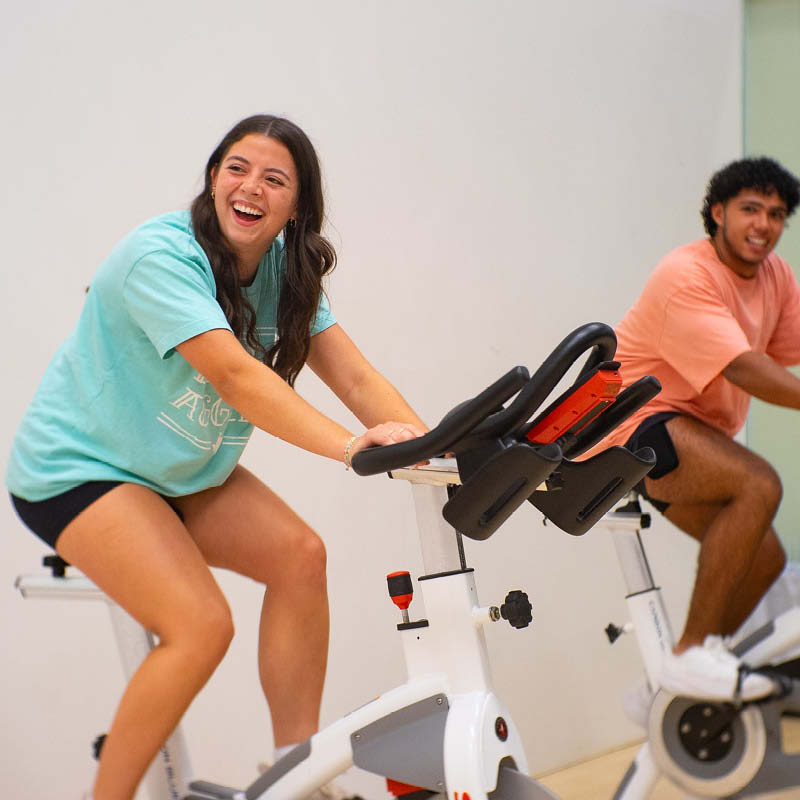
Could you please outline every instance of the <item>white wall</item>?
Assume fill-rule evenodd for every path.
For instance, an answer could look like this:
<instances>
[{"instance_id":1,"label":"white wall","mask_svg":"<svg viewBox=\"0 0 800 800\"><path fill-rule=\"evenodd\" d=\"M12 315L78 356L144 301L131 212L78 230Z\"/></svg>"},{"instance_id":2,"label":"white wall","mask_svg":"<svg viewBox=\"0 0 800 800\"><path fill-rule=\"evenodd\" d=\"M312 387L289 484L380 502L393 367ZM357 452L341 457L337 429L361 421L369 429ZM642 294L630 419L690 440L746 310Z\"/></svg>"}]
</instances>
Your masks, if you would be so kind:
<instances>
[{"instance_id":1,"label":"white wall","mask_svg":"<svg viewBox=\"0 0 800 800\"><path fill-rule=\"evenodd\" d=\"M534 367L570 329L590 319L618 322L661 254L701 233L698 209L710 171L740 154L740 6L729 0L596 0L371 3L354 0L224 5L203 0L121 2L32 0L0 9L0 141L5 158L0 194L3 255L0 323L5 375L1 409L0 453L7 453L13 431L51 354L74 323L90 276L116 241L142 219L189 202L211 149L233 121L260 110L287 114L306 129L319 148L328 187L329 230L341 258L329 288L334 310L347 331L429 422L518 362ZM488 634L499 692L516 712L533 771L542 771L627 741L638 734L619 709L618 693L639 674L632 640L608 649L602 630L609 620L624 620L623 587L608 536L600 530L576 540L542 524L534 509L523 509L493 539L468 548L483 602L497 602L510 588L525 588L534 602L535 625L520 633L496 625ZM35 570L44 548L18 524L9 505L0 504L0 708L0 786L9 797L72 798L90 784L89 740L106 727L123 682L103 607L22 600L11 587L17 573ZM331 720L404 679L394 608L385 596L384 574L395 569L419 567L409 490L378 477L366 479L256 434L244 460L321 532L329 548L333 633L323 721ZM204 777L242 784L270 751L269 722L257 688L254 653L259 590L240 578L220 574L239 632L227 660L186 716L188 736ZM693 546L661 522L652 533L655 570L680 616L693 563ZM350 419L310 376L299 381L300 392L347 424ZM380 782L355 776L351 782L380 796Z\"/></svg>"}]
</instances>

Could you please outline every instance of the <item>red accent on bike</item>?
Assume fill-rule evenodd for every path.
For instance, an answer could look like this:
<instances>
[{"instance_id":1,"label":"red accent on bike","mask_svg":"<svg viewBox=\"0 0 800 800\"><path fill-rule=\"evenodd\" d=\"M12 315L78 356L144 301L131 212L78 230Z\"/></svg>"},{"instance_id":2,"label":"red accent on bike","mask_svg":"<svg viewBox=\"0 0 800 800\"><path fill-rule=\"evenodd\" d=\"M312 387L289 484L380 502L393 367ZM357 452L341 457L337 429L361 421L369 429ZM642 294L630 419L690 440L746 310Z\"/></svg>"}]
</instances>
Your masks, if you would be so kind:
<instances>
[{"instance_id":1,"label":"red accent on bike","mask_svg":"<svg viewBox=\"0 0 800 800\"><path fill-rule=\"evenodd\" d=\"M407 784L388 778L386 778L387 790L392 794L400 798L404 795L410 794L416 792L423 791L425 787L419 787Z\"/></svg>"},{"instance_id":2,"label":"red accent on bike","mask_svg":"<svg viewBox=\"0 0 800 800\"><path fill-rule=\"evenodd\" d=\"M413 591L397 594L393 594L393 584L397 586L411 587L410 574L408 571L397 571L387 575L387 579L390 589L390 594L392 601L400 610L407 610L413 598ZM390 579L401 579L393 581Z\"/></svg>"},{"instance_id":3,"label":"red accent on bike","mask_svg":"<svg viewBox=\"0 0 800 800\"><path fill-rule=\"evenodd\" d=\"M526 439L539 444L552 443L566 433L576 434L610 405L614 402L622 386L622 378L618 370L600 370L582 384L540 422L526 434Z\"/></svg>"}]
</instances>

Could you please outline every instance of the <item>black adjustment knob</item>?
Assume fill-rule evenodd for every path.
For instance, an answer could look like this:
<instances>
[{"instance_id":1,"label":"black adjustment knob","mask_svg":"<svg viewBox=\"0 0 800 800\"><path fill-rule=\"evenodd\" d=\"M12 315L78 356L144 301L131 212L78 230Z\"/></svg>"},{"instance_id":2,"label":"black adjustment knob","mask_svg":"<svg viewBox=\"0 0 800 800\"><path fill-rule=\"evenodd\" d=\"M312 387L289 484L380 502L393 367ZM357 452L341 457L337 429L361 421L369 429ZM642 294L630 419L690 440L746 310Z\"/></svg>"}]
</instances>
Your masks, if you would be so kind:
<instances>
[{"instance_id":1,"label":"black adjustment knob","mask_svg":"<svg viewBox=\"0 0 800 800\"><path fill-rule=\"evenodd\" d=\"M604 629L610 643L612 644L624 633L624 629L612 623L608 623L610 624Z\"/></svg>"},{"instance_id":2,"label":"black adjustment knob","mask_svg":"<svg viewBox=\"0 0 800 800\"><path fill-rule=\"evenodd\" d=\"M43 566L51 568L53 577L64 577L66 568L71 565L59 556L57 555L48 555L43 558Z\"/></svg>"},{"instance_id":3,"label":"black adjustment knob","mask_svg":"<svg viewBox=\"0 0 800 800\"><path fill-rule=\"evenodd\" d=\"M106 734L102 734L97 736L93 743L92 748L93 756L96 761L100 759L101 752L106 739Z\"/></svg>"},{"instance_id":4,"label":"black adjustment knob","mask_svg":"<svg viewBox=\"0 0 800 800\"><path fill-rule=\"evenodd\" d=\"M506 620L516 629L527 627L532 622L532 606L526 593L520 590L513 590L507 594L505 601L500 608L501 617Z\"/></svg>"}]
</instances>

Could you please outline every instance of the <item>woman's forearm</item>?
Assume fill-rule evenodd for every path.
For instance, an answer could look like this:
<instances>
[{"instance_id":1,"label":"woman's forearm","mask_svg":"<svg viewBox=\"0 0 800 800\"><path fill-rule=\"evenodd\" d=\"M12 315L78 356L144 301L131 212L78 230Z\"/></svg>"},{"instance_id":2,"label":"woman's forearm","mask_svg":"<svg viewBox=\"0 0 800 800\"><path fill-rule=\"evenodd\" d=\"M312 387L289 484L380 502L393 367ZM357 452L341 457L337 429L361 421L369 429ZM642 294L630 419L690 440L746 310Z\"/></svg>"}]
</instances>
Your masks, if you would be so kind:
<instances>
[{"instance_id":1,"label":"woman's forearm","mask_svg":"<svg viewBox=\"0 0 800 800\"><path fill-rule=\"evenodd\" d=\"M223 400L254 425L281 439L311 452L337 460L343 460L345 446L352 435L349 431L320 412L302 398L270 368L246 352L232 334L225 330L212 330L177 345L178 352L209 381Z\"/></svg>"},{"instance_id":2,"label":"woman's forearm","mask_svg":"<svg viewBox=\"0 0 800 800\"><path fill-rule=\"evenodd\" d=\"M341 461L347 442L353 434L309 404L268 367L254 359L253 363L241 373L215 387L223 400L256 426L280 439L314 453Z\"/></svg>"},{"instance_id":3,"label":"woman's forearm","mask_svg":"<svg viewBox=\"0 0 800 800\"><path fill-rule=\"evenodd\" d=\"M386 421L392 421L412 424L424 431L428 429L394 386L374 368L365 369L358 380L354 382L347 395L341 398L344 403L361 422L368 428Z\"/></svg>"}]
</instances>

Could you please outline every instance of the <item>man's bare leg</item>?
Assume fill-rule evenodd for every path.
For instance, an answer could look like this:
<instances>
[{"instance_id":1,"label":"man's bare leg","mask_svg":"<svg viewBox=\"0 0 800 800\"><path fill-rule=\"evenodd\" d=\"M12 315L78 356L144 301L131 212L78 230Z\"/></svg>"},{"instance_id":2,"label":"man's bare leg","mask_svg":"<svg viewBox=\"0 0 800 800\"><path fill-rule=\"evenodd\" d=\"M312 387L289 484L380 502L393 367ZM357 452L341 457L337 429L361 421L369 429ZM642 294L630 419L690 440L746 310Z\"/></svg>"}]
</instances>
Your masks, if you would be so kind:
<instances>
[{"instance_id":1,"label":"man's bare leg","mask_svg":"<svg viewBox=\"0 0 800 800\"><path fill-rule=\"evenodd\" d=\"M655 481L646 478L647 491L654 497L670 503L665 516L700 542L697 573L685 629L676 647L678 653L704 640L707 634L731 634L747 617L784 567L785 557L771 524L782 496L779 477L766 461L714 429L690 417L680 416L666 422L680 465L671 473Z\"/></svg>"},{"instance_id":2,"label":"man's bare leg","mask_svg":"<svg viewBox=\"0 0 800 800\"><path fill-rule=\"evenodd\" d=\"M707 634L732 634L747 617L784 567L785 556L771 525L781 498L781 486L778 476L766 461L716 430L690 417L680 416L667 421L666 425L679 459L679 467L658 480L646 479L646 488L652 497L671 503L664 516L700 542L697 573L684 632L676 646L676 654L703 642Z\"/></svg>"},{"instance_id":3,"label":"man's bare leg","mask_svg":"<svg viewBox=\"0 0 800 800\"><path fill-rule=\"evenodd\" d=\"M774 529L770 527L760 545L752 564L743 581L743 585L749 591L735 592L730 600L724 616L720 634L724 636L733 635L741 626L754 610L760 599L771 586L785 565L785 553ZM701 542L704 534L721 510L720 505L705 505L683 506L671 506L664 515L679 528Z\"/></svg>"}]
</instances>

